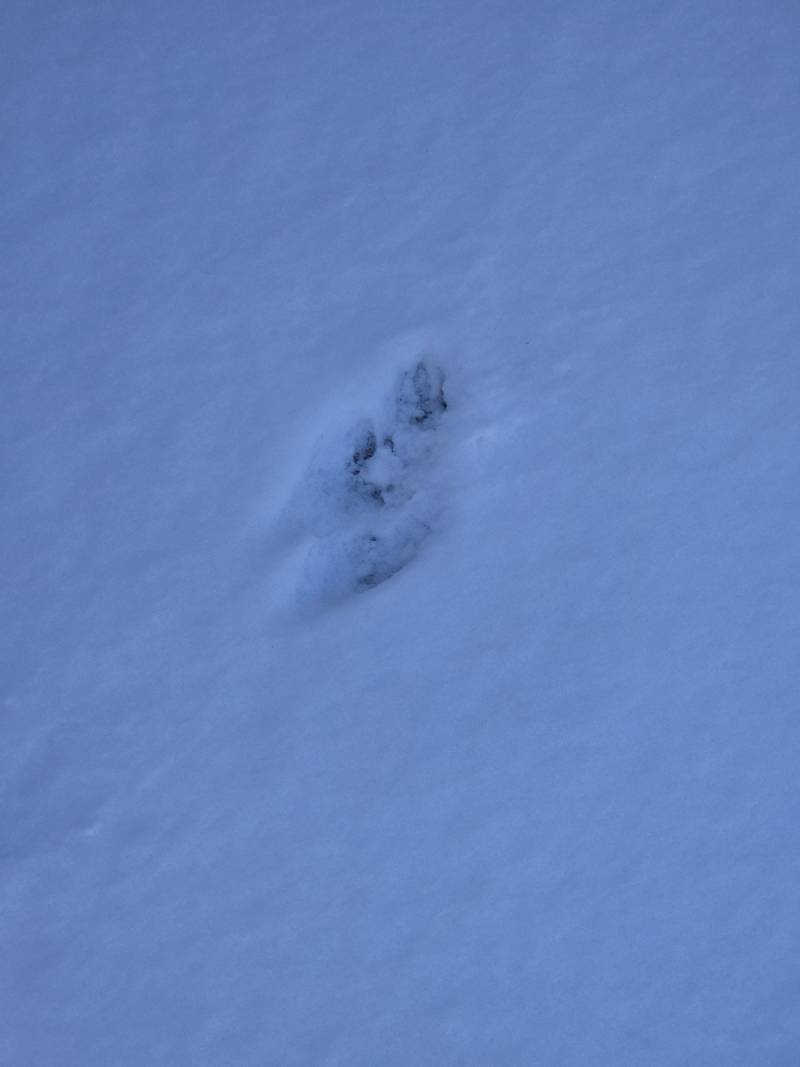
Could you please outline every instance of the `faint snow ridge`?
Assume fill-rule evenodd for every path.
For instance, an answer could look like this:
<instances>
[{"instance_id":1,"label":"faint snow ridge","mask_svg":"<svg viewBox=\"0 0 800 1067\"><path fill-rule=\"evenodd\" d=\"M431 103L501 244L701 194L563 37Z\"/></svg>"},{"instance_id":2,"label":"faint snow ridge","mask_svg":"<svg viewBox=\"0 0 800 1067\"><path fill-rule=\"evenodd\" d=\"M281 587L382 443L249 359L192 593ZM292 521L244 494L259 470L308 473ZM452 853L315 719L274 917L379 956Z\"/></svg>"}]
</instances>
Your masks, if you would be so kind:
<instances>
[{"instance_id":1,"label":"faint snow ridge","mask_svg":"<svg viewBox=\"0 0 800 1067\"><path fill-rule=\"evenodd\" d=\"M381 419L362 418L341 435L326 436L317 445L301 492L305 525L312 538L303 573L301 596L316 599L334 597L369 589L390 578L414 559L431 530L436 508L425 478L435 454L437 431L447 407L444 373L437 364L426 358L401 374Z\"/></svg>"}]
</instances>

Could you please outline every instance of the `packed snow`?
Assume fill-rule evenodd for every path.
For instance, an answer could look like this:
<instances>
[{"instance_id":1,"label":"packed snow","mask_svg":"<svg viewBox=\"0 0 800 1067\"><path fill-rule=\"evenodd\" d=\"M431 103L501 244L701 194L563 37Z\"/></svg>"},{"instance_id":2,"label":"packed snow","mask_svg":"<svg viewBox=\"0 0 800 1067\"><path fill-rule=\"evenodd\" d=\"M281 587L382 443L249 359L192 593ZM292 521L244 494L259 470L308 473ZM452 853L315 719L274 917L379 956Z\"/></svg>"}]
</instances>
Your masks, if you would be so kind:
<instances>
[{"instance_id":1,"label":"packed snow","mask_svg":"<svg viewBox=\"0 0 800 1067\"><path fill-rule=\"evenodd\" d=\"M800 1062L800 373L797 277L800 242L800 9L792 3L465 0L138 4L7 0L1 11L1 383L0 1062L4 1067L443 1067L793 1066Z\"/></svg>"}]
</instances>

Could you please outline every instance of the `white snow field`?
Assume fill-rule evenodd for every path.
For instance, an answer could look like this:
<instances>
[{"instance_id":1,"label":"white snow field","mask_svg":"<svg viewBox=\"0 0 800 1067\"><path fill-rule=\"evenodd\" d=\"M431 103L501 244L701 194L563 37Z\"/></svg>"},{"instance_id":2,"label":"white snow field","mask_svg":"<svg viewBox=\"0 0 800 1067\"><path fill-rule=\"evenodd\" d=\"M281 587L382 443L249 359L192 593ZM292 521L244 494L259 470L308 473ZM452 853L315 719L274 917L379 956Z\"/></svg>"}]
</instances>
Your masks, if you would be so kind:
<instances>
[{"instance_id":1,"label":"white snow field","mask_svg":"<svg viewBox=\"0 0 800 1067\"><path fill-rule=\"evenodd\" d=\"M6 0L0 11L1 454L0 1063L4 1067L740 1067L800 1064L800 11L795 0L234 0L230 1Z\"/></svg>"}]
</instances>

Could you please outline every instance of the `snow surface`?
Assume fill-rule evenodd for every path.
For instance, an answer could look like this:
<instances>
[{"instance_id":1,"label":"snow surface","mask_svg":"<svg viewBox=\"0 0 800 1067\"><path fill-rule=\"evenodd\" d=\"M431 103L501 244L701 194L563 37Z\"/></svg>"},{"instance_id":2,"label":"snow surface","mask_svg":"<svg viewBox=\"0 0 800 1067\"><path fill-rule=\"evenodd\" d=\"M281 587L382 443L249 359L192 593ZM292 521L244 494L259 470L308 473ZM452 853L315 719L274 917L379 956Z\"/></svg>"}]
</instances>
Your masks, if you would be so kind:
<instances>
[{"instance_id":1,"label":"snow surface","mask_svg":"<svg viewBox=\"0 0 800 1067\"><path fill-rule=\"evenodd\" d=\"M800 305L800 8L782 0L306 2L6 2L0 11L2 389L2 655L0 914L0 1063L13 1067L385 1065L795 1065L800 1062L800 626ZM419 360L445 376L435 425L403 423L404 449L388 447ZM372 427L376 452L355 458Z\"/></svg>"}]
</instances>

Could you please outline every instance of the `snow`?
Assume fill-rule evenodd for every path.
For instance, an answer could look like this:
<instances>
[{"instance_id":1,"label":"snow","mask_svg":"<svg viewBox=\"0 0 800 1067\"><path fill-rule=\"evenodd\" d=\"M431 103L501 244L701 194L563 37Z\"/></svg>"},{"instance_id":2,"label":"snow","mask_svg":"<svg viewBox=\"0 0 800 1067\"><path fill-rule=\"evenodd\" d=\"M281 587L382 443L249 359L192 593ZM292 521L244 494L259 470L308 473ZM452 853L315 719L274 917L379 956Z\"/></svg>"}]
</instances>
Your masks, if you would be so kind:
<instances>
[{"instance_id":1,"label":"snow","mask_svg":"<svg viewBox=\"0 0 800 1067\"><path fill-rule=\"evenodd\" d=\"M340 1064L795 1065L800 1053L800 833L797 584L800 562L800 370L795 279L800 232L799 15L792 3L461 3L37 4L9 1L0 14L2 386L1 390L0 1064L99 1067ZM412 381L421 360L447 403L421 423Z\"/></svg>"}]
</instances>

